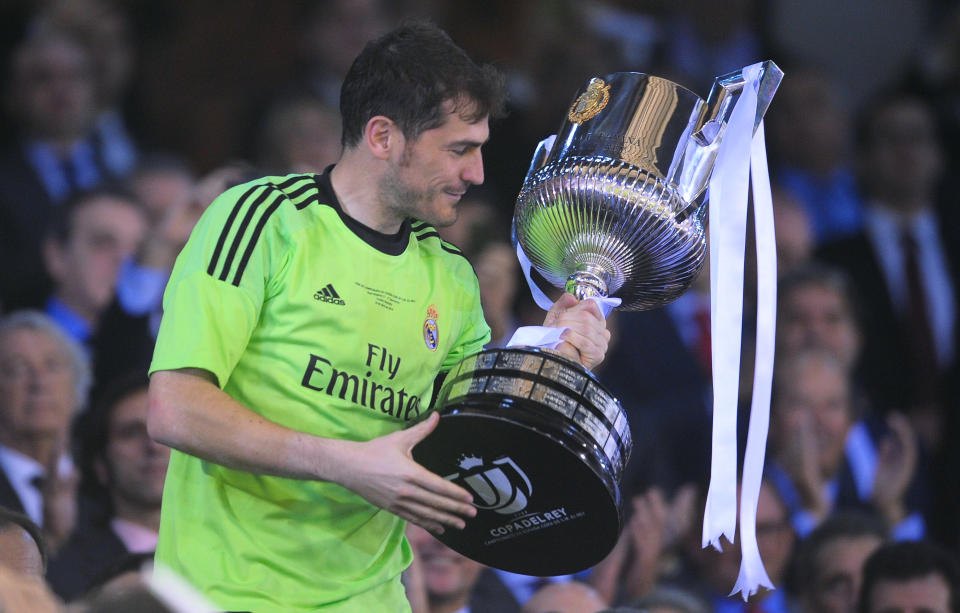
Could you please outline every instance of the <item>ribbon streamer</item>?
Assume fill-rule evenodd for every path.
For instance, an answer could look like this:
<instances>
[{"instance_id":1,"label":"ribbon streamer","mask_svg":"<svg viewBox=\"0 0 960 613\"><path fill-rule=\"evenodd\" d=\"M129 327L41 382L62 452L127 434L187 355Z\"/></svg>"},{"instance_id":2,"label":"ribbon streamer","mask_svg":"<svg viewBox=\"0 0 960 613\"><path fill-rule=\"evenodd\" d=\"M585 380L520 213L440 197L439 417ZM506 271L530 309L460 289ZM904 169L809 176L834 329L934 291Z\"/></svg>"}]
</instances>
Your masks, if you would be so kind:
<instances>
[{"instance_id":1,"label":"ribbon streamer","mask_svg":"<svg viewBox=\"0 0 960 613\"><path fill-rule=\"evenodd\" d=\"M714 424L710 487L705 508L702 545L710 544L720 550L720 535L732 543L737 520L737 442L736 433L742 317L742 304L748 181L752 181L756 232L758 309L753 393L740 501L740 524L741 568L731 595L740 592L745 601L761 587L774 588L763 566L756 540L756 517L768 429L775 335L776 286L776 257L771 193L766 158L763 123L754 131L759 83L762 76L761 63L743 68L744 89L727 127L710 184L711 291L714 400Z\"/></svg>"},{"instance_id":2,"label":"ribbon streamer","mask_svg":"<svg viewBox=\"0 0 960 613\"><path fill-rule=\"evenodd\" d=\"M768 430L776 330L777 263L772 200L764 141L764 129L761 121L754 137L751 154L751 173L756 234L757 272L757 323L755 369L750 418L741 489L740 526L742 560L738 578L731 595L740 591L745 601L761 587L775 589L763 566L756 540L756 513L762 480Z\"/></svg>"},{"instance_id":3,"label":"ribbon streamer","mask_svg":"<svg viewBox=\"0 0 960 613\"><path fill-rule=\"evenodd\" d=\"M747 81L726 128L709 185L709 246L711 293L711 331L713 398L713 422L711 475L704 515L702 546L712 545L716 550L722 550L720 537L724 535L730 544L734 542L737 517L737 417L742 329L744 261L750 155L757 102L757 82Z\"/></svg>"}]
</instances>

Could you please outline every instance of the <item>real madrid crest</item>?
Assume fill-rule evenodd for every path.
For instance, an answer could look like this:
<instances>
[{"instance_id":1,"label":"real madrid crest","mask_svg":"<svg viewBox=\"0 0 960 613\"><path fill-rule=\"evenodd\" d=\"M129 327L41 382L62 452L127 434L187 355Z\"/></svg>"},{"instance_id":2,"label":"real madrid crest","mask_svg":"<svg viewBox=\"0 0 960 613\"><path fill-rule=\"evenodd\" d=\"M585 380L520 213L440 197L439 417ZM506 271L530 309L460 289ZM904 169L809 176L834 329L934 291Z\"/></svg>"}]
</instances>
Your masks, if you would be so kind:
<instances>
[{"instance_id":1,"label":"real madrid crest","mask_svg":"<svg viewBox=\"0 0 960 613\"><path fill-rule=\"evenodd\" d=\"M610 95L610 85L605 83L601 78L593 78L589 83L586 91L579 96L572 106L568 114L568 120L579 125L597 115L606 106L609 101Z\"/></svg>"},{"instance_id":2,"label":"real madrid crest","mask_svg":"<svg viewBox=\"0 0 960 613\"><path fill-rule=\"evenodd\" d=\"M427 347L432 351L437 351L439 337L438 322L439 316L435 305L431 304L428 308L426 318L423 327L424 340Z\"/></svg>"}]
</instances>

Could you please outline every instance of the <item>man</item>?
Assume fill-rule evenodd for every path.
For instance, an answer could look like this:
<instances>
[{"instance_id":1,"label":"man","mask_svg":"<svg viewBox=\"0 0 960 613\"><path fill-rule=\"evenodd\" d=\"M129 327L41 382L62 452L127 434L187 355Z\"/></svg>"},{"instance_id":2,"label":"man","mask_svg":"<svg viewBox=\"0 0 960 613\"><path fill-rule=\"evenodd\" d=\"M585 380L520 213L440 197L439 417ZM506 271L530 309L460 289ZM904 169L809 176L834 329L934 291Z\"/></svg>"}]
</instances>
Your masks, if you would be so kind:
<instances>
[{"instance_id":1,"label":"man","mask_svg":"<svg viewBox=\"0 0 960 613\"><path fill-rule=\"evenodd\" d=\"M859 359L863 340L852 285L844 273L835 269L816 264L805 264L783 275L779 281L778 290L777 344L779 353L790 354L810 348L820 348L830 350L848 372L855 372Z\"/></svg>"},{"instance_id":2,"label":"man","mask_svg":"<svg viewBox=\"0 0 960 613\"><path fill-rule=\"evenodd\" d=\"M40 246L53 212L74 193L101 185L105 180L126 175L129 165L111 165L109 158L101 155L94 135L96 114L96 84L87 50L71 37L50 29L42 29L24 40L13 52L9 66L8 95L4 101L16 125L16 139L0 152L0 255L5 263L0 273L0 293L7 309L40 306L49 289L42 262Z\"/></svg>"},{"instance_id":3,"label":"man","mask_svg":"<svg viewBox=\"0 0 960 613\"><path fill-rule=\"evenodd\" d=\"M876 550L866 561L863 572L863 581L859 601L858 613L957 613L960 609L960 566L953 555L933 543L921 541L888 544Z\"/></svg>"},{"instance_id":4,"label":"man","mask_svg":"<svg viewBox=\"0 0 960 613\"><path fill-rule=\"evenodd\" d=\"M765 589L750 597L749 602L730 597L729 586L735 584L740 569L739 534L735 539L733 546L722 551L700 547L698 530L688 530L682 543L690 565L674 583L707 602L714 613L785 613L792 610L793 604L783 589L771 591ZM780 588L787 571L788 562L793 552L796 536L790 524L786 505L770 482L764 479L761 485L756 518L756 530L757 544L767 573L774 585ZM633 563L634 567L628 577L635 579L642 571L654 575L647 582L644 590L636 590L636 586L626 585L626 591L632 601L644 595L656 584L656 572L637 567L643 560L642 555L637 555ZM640 533L641 526L631 522L630 528L637 548L654 541L650 536ZM668 558L668 552L661 552L660 561Z\"/></svg>"},{"instance_id":5,"label":"man","mask_svg":"<svg viewBox=\"0 0 960 613\"><path fill-rule=\"evenodd\" d=\"M831 349L814 346L781 356L775 372L771 410L770 451L766 474L787 504L795 530L802 539L831 513L841 509L868 508L884 519L897 539L923 538L926 528L925 518L918 507L921 497L911 495L918 461L917 437L902 414L888 417L888 430L871 456L865 458L851 452L850 439L855 420L851 380L843 363Z\"/></svg>"},{"instance_id":6,"label":"man","mask_svg":"<svg viewBox=\"0 0 960 613\"><path fill-rule=\"evenodd\" d=\"M0 503L16 511L22 511L43 528L48 547L54 550L61 545L72 530L76 512L74 470L66 452L71 419L84 403L90 383L90 367L82 349L59 329L57 325L41 313L25 311L11 314L0 320Z\"/></svg>"},{"instance_id":7,"label":"man","mask_svg":"<svg viewBox=\"0 0 960 613\"><path fill-rule=\"evenodd\" d=\"M100 189L77 194L57 210L43 246L45 266L54 284L54 290L45 307L47 313L72 337L92 351L102 318L114 298L118 278L123 262L134 255L143 240L146 230L146 218L134 195L115 189Z\"/></svg>"},{"instance_id":8,"label":"man","mask_svg":"<svg viewBox=\"0 0 960 613\"><path fill-rule=\"evenodd\" d=\"M436 376L483 347L491 335L482 317L476 277L458 250L440 240L432 226L453 223L458 202L468 187L484 180L480 148L488 137L488 118L499 114L503 98L502 78L490 67L479 67L441 31L428 25L409 25L367 45L345 79L341 101L344 151L338 163L325 174L265 178L229 189L208 208L177 261L165 298L165 312L151 369L149 428L153 438L174 448L165 486L157 560L172 567L224 609L255 611L409 611L399 577L412 558L402 518L435 532L460 528L476 513L468 492L413 462L410 450L438 424L436 414L404 431L427 413ZM558 350L590 367L602 360L609 337L596 304L567 295L548 313L545 324L569 328Z\"/></svg>"},{"instance_id":9,"label":"man","mask_svg":"<svg viewBox=\"0 0 960 613\"><path fill-rule=\"evenodd\" d=\"M414 552L415 561L410 570L416 569L418 576L415 580L405 581L412 606L416 597L424 602L426 613L516 613L521 608L508 588L504 585L493 571L453 550L422 528L412 524L407 526L407 537ZM417 591L415 596L412 589Z\"/></svg>"},{"instance_id":10,"label":"man","mask_svg":"<svg viewBox=\"0 0 960 613\"><path fill-rule=\"evenodd\" d=\"M156 547L163 484L170 452L168 448L158 444L149 438L146 425L148 406L147 392L148 382L142 374L128 376L112 382L93 411L87 413L82 428L82 463L87 477L95 479L99 487L90 487L90 494L108 501L108 511L79 525L69 541L52 561L48 575L51 584L58 595L68 601L84 595L94 582L129 554L152 553Z\"/></svg>"},{"instance_id":11,"label":"man","mask_svg":"<svg viewBox=\"0 0 960 613\"><path fill-rule=\"evenodd\" d=\"M928 449L935 452L950 436L944 436L953 397L947 388L956 367L960 282L960 241L954 227L944 223L936 205L936 195L944 165L944 155L939 141L935 117L926 100L904 91L892 91L876 97L862 115L858 131L858 152L862 186L869 200L864 212L864 227L858 234L824 245L817 257L843 269L849 276L860 299L871 308L863 313L862 383L879 411L899 410L907 414Z\"/></svg>"},{"instance_id":12,"label":"man","mask_svg":"<svg viewBox=\"0 0 960 613\"><path fill-rule=\"evenodd\" d=\"M133 265L134 256L141 248L147 233L146 215L135 195L121 186L109 186L81 192L72 196L55 210L43 247L45 268L53 282L53 291L45 303L45 310L65 331L86 348L94 366L95 396L100 392L99 386L116 378L137 365L144 370L149 363L154 343L147 314L131 314L126 311L118 297L124 272L140 268Z\"/></svg>"},{"instance_id":13,"label":"man","mask_svg":"<svg viewBox=\"0 0 960 613\"><path fill-rule=\"evenodd\" d=\"M885 527L875 517L858 514L838 514L829 518L800 543L795 563L792 589L796 594L803 613L854 613L861 582L864 562L886 539Z\"/></svg>"}]
</instances>

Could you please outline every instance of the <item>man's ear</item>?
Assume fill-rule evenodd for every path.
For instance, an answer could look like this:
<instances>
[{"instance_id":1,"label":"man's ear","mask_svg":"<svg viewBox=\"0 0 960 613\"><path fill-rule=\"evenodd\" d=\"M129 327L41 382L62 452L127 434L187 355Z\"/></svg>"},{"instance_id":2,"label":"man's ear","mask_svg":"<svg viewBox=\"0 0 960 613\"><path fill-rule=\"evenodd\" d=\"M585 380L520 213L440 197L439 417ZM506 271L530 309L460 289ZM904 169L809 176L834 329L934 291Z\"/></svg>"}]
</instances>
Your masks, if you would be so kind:
<instances>
[{"instance_id":1,"label":"man's ear","mask_svg":"<svg viewBox=\"0 0 960 613\"><path fill-rule=\"evenodd\" d=\"M54 281L59 282L65 273L66 267L66 258L63 245L57 240L51 237L46 237L42 244L42 253L44 265L47 272Z\"/></svg>"},{"instance_id":2,"label":"man's ear","mask_svg":"<svg viewBox=\"0 0 960 613\"><path fill-rule=\"evenodd\" d=\"M367 123L364 130L364 141L371 154L377 158L386 160L397 152L402 152L405 140L402 133L395 123L387 117L378 115L371 118Z\"/></svg>"},{"instance_id":3,"label":"man's ear","mask_svg":"<svg viewBox=\"0 0 960 613\"><path fill-rule=\"evenodd\" d=\"M106 462L102 457L97 457L93 463L93 469L99 484L105 488L109 488L111 485L110 472Z\"/></svg>"}]
</instances>

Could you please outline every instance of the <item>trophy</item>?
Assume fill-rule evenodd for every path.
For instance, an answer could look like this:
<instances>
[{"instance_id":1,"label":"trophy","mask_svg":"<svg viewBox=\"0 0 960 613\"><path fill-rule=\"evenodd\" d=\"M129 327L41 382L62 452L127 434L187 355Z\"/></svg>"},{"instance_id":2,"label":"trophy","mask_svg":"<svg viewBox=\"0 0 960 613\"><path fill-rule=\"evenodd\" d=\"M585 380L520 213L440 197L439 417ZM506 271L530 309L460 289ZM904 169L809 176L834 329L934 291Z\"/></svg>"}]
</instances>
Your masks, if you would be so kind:
<instances>
[{"instance_id":1,"label":"trophy","mask_svg":"<svg viewBox=\"0 0 960 613\"><path fill-rule=\"evenodd\" d=\"M741 70L716 78L707 100L668 80L640 73L618 73L592 79L578 92L551 147L546 141L537 148L515 206L514 238L544 280L581 298L618 297L624 310L652 309L666 304L687 290L705 263L706 239L703 223L706 187L729 119L746 83ZM538 576L574 573L596 564L613 548L622 527L620 479L631 452L631 433L623 407L590 371L554 352L529 346L487 350L465 359L449 373L436 400L441 419L436 431L413 449L414 458L426 468L472 491L478 513L463 530L448 530L438 538L453 549L491 567ZM757 97L756 129L783 74L769 61L762 64Z\"/></svg>"}]
</instances>

